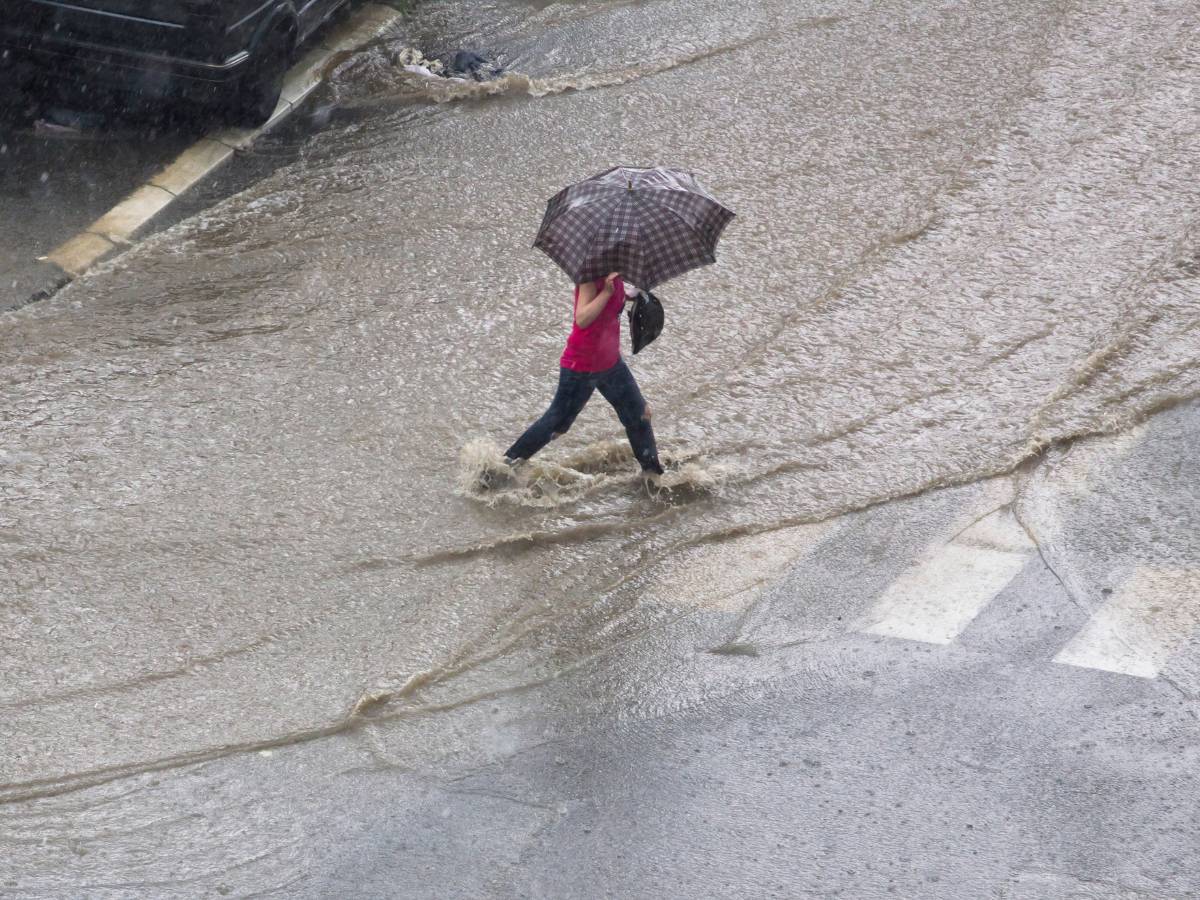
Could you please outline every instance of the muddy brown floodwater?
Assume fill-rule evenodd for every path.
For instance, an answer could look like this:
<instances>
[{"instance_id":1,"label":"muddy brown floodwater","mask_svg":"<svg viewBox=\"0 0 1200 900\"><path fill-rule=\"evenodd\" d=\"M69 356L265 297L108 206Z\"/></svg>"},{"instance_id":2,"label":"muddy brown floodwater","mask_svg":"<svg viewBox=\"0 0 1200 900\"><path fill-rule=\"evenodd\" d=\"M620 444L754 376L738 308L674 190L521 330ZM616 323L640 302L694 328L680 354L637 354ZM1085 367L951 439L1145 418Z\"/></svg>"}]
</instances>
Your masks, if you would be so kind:
<instances>
[{"instance_id":1,"label":"muddy brown floodwater","mask_svg":"<svg viewBox=\"0 0 1200 900\"><path fill-rule=\"evenodd\" d=\"M294 162L229 200L157 236L50 300L0 318L0 800L27 797L127 772L331 733L361 718L418 717L543 680L706 605L733 563L672 596L644 589L663 562L731 536L818 521L881 501L1011 470L1052 443L1120 428L1200 391L1200 150L1197 145L1198 27L1194 0L873 0L680 0L539 4L428 2L382 43L340 63L321 101L331 113ZM642 489L611 412L596 402L515 486L484 493L473 479L548 401L570 314L570 285L530 244L547 198L563 185L619 162L687 167L738 213L715 266L663 287L667 332L634 362L671 469L660 491ZM390 63L399 47L435 52L467 43L498 53L509 73L488 85L430 83ZM455 752L472 737L416 728L400 755L424 762Z\"/></svg>"}]
</instances>

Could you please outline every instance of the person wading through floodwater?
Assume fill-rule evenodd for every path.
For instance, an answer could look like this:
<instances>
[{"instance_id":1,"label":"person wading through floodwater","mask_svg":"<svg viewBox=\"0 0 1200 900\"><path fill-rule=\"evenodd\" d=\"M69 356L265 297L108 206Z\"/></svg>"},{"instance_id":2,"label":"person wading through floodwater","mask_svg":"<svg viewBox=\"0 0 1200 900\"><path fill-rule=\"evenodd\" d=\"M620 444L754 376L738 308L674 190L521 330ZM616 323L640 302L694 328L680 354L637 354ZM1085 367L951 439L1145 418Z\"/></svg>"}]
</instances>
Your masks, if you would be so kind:
<instances>
[{"instance_id":1,"label":"person wading through floodwater","mask_svg":"<svg viewBox=\"0 0 1200 900\"><path fill-rule=\"evenodd\" d=\"M504 454L510 465L528 458L568 430L597 388L616 410L644 474L656 476L663 473L651 424L651 412L620 352L621 312L627 300L624 278L647 292L664 281L715 261L715 248L724 229L735 216L702 187L691 174L668 168L617 167L565 188L549 201L535 245L551 257L576 284L573 326L561 359L558 388L550 408ZM644 296L637 300L637 309L643 309Z\"/></svg>"},{"instance_id":2,"label":"person wading through floodwater","mask_svg":"<svg viewBox=\"0 0 1200 900\"><path fill-rule=\"evenodd\" d=\"M577 285L575 289L574 322L561 358L557 391L549 408L504 454L509 463L530 458L552 440L567 432L596 389L613 407L625 429L634 454L645 475L662 475L663 469L659 460L651 420L651 410L643 398L633 374L620 355L621 314L626 302L630 301L619 273L613 272L603 279Z\"/></svg>"}]
</instances>

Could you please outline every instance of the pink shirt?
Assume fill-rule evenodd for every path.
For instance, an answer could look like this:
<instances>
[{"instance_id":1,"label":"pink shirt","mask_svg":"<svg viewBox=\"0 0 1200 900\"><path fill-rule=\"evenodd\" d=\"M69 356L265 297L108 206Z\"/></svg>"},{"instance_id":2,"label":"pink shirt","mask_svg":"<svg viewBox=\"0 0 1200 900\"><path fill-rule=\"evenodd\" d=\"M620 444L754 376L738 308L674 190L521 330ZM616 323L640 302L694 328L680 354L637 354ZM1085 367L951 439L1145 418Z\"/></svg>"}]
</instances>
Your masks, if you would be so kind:
<instances>
[{"instance_id":1,"label":"pink shirt","mask_svg":"<svg viewBox=\"0 0 1200 900\"><path fill-rule=\"evenodd\" d=\"M575 371L586 372L603 371L617 364L620 358L620 318L626 294L623 282L619 277L614 283L614 289L612 297L596 319L585 328L581 328L573 318L572 329L560 361L561 366ZM604 280L597 280L597 291L603 290ZM575 303L577 308L579 297L579 286L575 288Z\"/></svg>"}]
</instances>

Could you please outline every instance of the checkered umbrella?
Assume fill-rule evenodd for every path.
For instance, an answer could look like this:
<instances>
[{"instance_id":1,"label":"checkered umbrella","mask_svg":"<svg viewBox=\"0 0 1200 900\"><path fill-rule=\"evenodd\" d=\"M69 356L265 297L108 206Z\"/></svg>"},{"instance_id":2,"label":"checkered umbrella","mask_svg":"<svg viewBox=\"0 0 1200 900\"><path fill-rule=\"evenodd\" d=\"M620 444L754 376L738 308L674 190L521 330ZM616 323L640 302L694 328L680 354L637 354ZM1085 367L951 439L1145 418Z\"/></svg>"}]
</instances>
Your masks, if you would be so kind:
<instances>
[{"instance_id":1,"label":"checkered umbrella","mask_svg":"<svg viewBox=\"0 0 1200 900\"><path fill-rule=\"evenodd\" d=\"M597 280L618 271L627 282L647 290L695 268L714 263L716 245L723 231L734 216L703 188L692 175L663 167L649 168L618 167L567 187L550 200L534 246L548 254L576 284Z\"/></svg>"}]
</instances>

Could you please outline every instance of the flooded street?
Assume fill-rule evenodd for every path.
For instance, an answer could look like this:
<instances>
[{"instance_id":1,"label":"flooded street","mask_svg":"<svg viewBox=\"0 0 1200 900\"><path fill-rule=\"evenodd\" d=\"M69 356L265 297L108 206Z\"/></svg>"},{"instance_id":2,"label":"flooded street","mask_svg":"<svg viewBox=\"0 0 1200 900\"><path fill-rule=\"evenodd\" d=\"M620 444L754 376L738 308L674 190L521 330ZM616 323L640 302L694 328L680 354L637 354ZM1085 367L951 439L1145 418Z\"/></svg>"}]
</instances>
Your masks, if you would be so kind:
<instances>
[{"instance_id":1,"label":"flooded street","mask_svg":"<svg viewBox=\"0 0 1200 900\"><path fill-rule=\"evenodd\" d=\"M775 577L836 517L900 498L1011 473L1078 437L1119 432L1200 393L1200 62L1195 0L945 2L902 0L679 0L552 3L450 0L423 4L390 37L339 63L318 101L320 125L289 163L246 190L152 238L43 303L0 315L0 634L0 801L27 800L138 773L380 725L389 764L418 771L497 752L494 735L442 722L444 713L548 684L629 644L709 613L746 586L745 556L727 542L756 535L752 578ZM548 403L570 317L570 285L531 244L548 198L564 185L619 163L687 168L736 213L713 266L662 287L666 331L630 363L651 406L667 473L659 489L645 489L612 412L599 400L510 487L481 490L477 477ZM642 657L595 694L573 699L572 715L632 720L673 703L642 685L671 675ZM465 45L495 54L506 73L486 84L433 81L399 71L389 55L413 46L432 56ZM1064 582L1080 584L1131 536L1119 531L1064 558ZM1167 532L1163 568L1200 561L1195 534ZM1029 529L1061 515L1061 501L1028 502Z\"/></svg>"}]
</instances>

